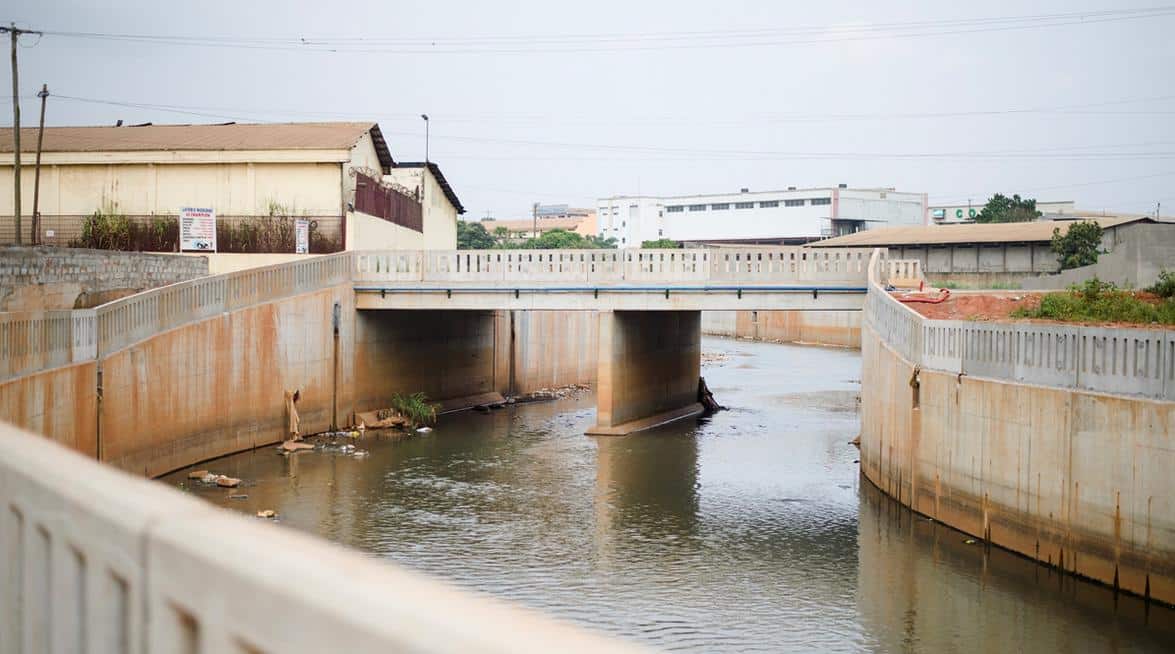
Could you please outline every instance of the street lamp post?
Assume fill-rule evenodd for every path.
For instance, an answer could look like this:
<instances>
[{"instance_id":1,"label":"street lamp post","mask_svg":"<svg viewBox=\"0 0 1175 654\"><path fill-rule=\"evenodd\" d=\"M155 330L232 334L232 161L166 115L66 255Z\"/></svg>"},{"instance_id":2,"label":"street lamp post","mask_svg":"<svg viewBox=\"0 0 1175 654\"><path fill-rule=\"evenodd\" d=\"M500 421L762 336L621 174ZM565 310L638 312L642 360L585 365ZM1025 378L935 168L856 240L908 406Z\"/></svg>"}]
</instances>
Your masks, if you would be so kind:
<instances>
[{"instance_id":1,"label":"street lamp post","mask_svg":"<svg viewBox=\"0 0 1175 654\"><path fill-rule=\"evenodd\" d=\"M425 121L426 132L425 151L425 163L427 164L429 161L429 118L427 114L421 114L421 118Z\"/></svg>"}]
</instances>

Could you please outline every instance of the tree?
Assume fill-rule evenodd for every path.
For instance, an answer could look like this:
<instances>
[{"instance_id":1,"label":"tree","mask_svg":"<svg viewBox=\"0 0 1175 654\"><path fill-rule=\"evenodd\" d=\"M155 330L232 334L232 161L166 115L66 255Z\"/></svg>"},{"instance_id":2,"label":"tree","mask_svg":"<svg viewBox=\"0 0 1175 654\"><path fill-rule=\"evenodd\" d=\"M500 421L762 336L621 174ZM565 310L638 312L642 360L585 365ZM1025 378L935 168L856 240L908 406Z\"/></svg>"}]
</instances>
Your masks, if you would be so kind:
<instances>
[{"instance_id":1,"label":"tree","mask_svg":"<svg viewBox=\"0 0 1175 654\"><path fill-rule=\"evenodd\" d=\"M978 223L992 223L1027 222L1035 220L1041 216L1041 212L1036 209L1036 199L1021 198L1017 193L1010 198L998 193L989 199L987 203L974 219Z\"/></svg>"},{"instance_id":2,"label":"tree","mask_svg":"<svg viewBox=\"0 0 1175 654\"><path fill-rule=\"evenodd\" d=\"M1097 262L1103 235L1103 229L1095 222L1077 222L1070 225L1068 231L1062 235L1059 228L1054 228L1051 243L1051 250L1057 254L1062 269L1069 269L1093 264Z\"/></svg>"},{"instance_id":3,"label":"tree","mask_svg":"<svg viewBox=\"0 0 1175 654\"><path fill-rule=\"evenodd\" d=\"M457 249L490 249L494 247L495 243L494 239L486 230L484 225L479 222L464 221L459 219L457 222Z\"/></svg>"},{"instance_id":4,"label":"tree","mask_svg":"<svg viewBox=\"0 0 1175 654\"><path fill-rule=\"evenodd\" d=\"M652 249L676 249L681 248L681 244L679 242L669 239L662 238L655 240L650 240L642 241L641 248Z\"/></svg>"},{"instance_id":5,"label":"tree","mask_svg":"<svg viewBox=\"0 0 1175 654\"><path fill-rule=\"evenodd\" d=\"M597 235L589 235L586 240L591 248L598 249L616 249L618 245L616 237L604 237Z\"/></svg>"},{"instance_id":6,"label":"tree","mask_svg":"<svg viewBox=\"0 0 1175 654\"><path fill-rule=\"evenodd\" d=\"M527 240L524 247L528 249L586 249L594 247L580 234L563 229L552 229L542 233L538 238L532 238Z\"/></svg>"}]
</instances>

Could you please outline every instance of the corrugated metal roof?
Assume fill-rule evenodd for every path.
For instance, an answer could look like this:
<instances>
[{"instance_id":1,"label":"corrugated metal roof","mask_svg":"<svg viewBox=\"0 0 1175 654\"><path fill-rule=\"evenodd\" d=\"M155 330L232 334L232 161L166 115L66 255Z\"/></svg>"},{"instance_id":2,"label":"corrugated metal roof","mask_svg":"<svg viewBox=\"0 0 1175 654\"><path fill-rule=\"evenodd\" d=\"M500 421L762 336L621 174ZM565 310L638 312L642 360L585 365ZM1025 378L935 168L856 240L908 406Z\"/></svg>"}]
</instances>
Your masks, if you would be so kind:
<instances>
[{"instance_id":1,"label":"corrugated metal roof","mask_svg":"<svg viewBox=\"0 0 1175 654\"><path fill-rule=\"evenodd\" d=\"M352 148L364 134L371 134L382 164L387 167L395 164L375 122L326 122L321 123L227 124L197 125L153 125L110 127L45 127L43 152L124 152L147 151L244 151L267 150L335 150ZM37 128L21 128L21 152L35 152L37 140ZM13 128L0 128L0 153L13 153Z\"/></svg>"},{"instance_id":2,"label":"corrugated metal roof","mask_svg":"<svg viewBox=\"0 0 1175 654\"><path fill-rule=\"evenodd\" d=\"M882 227L811 243L807 247L883 247L905 245L921 245L1022 242L1047 242L1051 240L1054 228L1060 228L1062 234L1077 220L1057 220L1016 223L1001 223ZM1154 222L1145 216L1126 217L1099 217L1086 219L1098 223L1104 228L1140 221Z\"/></svg>"}]
</instances>

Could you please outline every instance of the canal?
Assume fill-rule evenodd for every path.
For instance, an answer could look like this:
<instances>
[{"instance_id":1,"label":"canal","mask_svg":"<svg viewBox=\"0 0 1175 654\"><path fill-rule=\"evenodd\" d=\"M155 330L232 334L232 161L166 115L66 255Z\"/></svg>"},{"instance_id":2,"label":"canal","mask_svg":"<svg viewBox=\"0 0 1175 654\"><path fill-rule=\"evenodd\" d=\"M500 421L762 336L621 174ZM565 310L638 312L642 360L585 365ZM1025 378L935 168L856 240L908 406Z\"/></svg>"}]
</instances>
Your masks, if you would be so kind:
<instances>
[{"instance_id":1,"label":"canal","mask_svg":"<svg viewBox=\"0 0 1175 654\"><path fill-rule=\"evenodd\" d=\"M369 432L354 443L368 456L321 450L283 457L268 447L199 466L245 480L242 488L230 490L188 484L184 470L163 479L217 504L247 513L275 509L283 526L304 530L481 592L510 599L583 625L668 650L716 651L1175 651L1175 612L1062 576L1028 560L994 549L897 506L859 476L857 450L850 442L858 433L859 352L706 338L704 374L719 401L731 408L708 419L623 438L584 437L595 416L591 394L494 410L443 416L431 434L407 438Z\"/></svg>"}]
</instances>

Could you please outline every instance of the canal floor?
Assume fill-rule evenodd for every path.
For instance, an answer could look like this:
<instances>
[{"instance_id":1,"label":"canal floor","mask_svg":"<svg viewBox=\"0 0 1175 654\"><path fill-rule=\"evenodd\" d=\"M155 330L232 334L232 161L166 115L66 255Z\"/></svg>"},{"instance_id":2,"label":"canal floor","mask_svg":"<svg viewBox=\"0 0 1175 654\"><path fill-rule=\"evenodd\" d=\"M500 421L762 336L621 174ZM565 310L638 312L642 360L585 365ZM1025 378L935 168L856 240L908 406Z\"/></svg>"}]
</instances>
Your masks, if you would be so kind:
<instances>
[{"instance_id":1,"label":"canal floor","mask_svg":"<svg viewBox=\"0 0 1175 654\"><path fill-rule=\"evenodd\" d=\"M268 447L199 466L245 480L242 488L229 490L189 485L185 470L162 479L222 506L242 511L276 510L280 524L309 532L488 594L504 597L587 626L671 651L944 651L1175 652L1175 612L1068 578L911 513L885 497L859 476L858 451L850 442L858 433L859 352L706 338L704 374L717 399L731 408L706 419L629 437L587 437L582 434L595 420L592 395L443 416L432 433L408 438L370 433L353 442L369 456L321 450L284 457Z\"/></svg>"}]
</instances>

